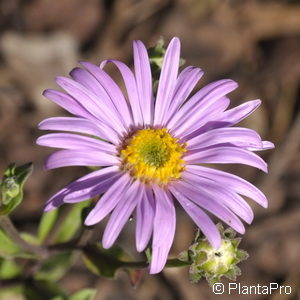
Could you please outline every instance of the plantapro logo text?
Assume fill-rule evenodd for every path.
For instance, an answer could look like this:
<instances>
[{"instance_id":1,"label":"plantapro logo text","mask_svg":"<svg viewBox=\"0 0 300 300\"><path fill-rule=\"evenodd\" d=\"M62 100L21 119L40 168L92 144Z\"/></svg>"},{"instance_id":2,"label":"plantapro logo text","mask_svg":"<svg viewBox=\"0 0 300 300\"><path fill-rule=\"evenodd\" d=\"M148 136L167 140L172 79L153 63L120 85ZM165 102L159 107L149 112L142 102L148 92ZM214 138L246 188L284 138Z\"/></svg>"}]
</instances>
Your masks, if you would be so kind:
<instances>
[{"instance_id":1,"label":"plantapro logo text","mask_svg":"<svg viewBox=\"0 0 300 300\"><path fill-rule=\"evenodd\" d=\"M253 285L243 285L239 283L228 283L228 284L227 288L226 285L221 283L215 283L213 286L213 290L214 294L227 294L231 295L235 294L244 295L269 295L276 291L276 292L280 294L287 295L291 294L292 292L291 286L285 285L287 286L280 285L277 283L269 283L269 285L259 285L261 284Z\"/></svg>"}]
</instances>

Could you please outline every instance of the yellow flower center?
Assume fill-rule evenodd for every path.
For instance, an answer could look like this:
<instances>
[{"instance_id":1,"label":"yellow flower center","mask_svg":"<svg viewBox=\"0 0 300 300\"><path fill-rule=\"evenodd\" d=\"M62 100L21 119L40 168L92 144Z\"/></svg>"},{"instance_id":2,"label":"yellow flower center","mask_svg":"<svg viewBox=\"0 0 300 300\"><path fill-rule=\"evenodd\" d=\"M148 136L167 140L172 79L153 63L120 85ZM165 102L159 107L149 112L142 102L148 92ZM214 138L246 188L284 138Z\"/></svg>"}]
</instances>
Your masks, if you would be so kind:
<instances>
[{"instance_id":1,"label":"yellow flower center","mask_svg":"<svg viewBox=\"0 0 300 300\"><path fill-rule=\"evenodd\" d=\"M165 128L161 129L148 129L150 128L137 131L127 142L120 152L123 161L122 168L130 172L131 175L145 182L154 181L160 184L165 184L172 180L180 178L181 174L184 169L184 160L182 160L182 154L186 151L185 146L187 145L178 143L178 139L171 136Z\"/></svg>"}]
</instances>

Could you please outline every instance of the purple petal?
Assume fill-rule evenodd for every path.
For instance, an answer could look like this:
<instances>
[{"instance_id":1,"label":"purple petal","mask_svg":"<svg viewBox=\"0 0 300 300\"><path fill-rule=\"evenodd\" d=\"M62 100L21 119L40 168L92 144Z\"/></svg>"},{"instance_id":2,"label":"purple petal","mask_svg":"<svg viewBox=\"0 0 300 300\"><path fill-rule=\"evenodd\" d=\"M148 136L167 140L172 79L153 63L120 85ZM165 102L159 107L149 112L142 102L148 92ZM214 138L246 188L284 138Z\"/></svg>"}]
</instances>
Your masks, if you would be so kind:
<instances>
[{"instance_id":1,"label":"purple petal","mask_svg":"<svg viewBox=\"0 0 300 300\"><path fill-rule=\"evenodd\" d=\"M264 207L267 207L267 200L264 194L257 188L252 184L244 179L232 174L222 171L214 169L201 166L191 165L187 165L186 170L190 172L199 176L207 178L215 182L225 186L228 188L233 189L235 192L250 198L252 199Z\"/></svg>"},{"instance_id":2,"label":"purple petal","mask_svg":"<svg viewBox=\"0 0 300 300\"><path fill-rule=\"evenodd\" d=\"M122 126L128 127L129 125L124 122L120 113L117 109L112 103L110 98L106 91L100 83L92 74L85 70L80 68L74 68L70 73L73 79L79 83L83 86L88 90L93 93L95 97L97 97L98 100L106 111L109 110L110 114L114 116L115 121L120 123L121 127ZM121 125L122 122L123 125Z\"/></svg>"},{"instance_id":3,"label":"purple petal","mask_svg":"<svg viewBox=\"0 0 300 300\"><path fill-rule=\"evenodd\" d=\"M144 45L141 41L133 41L134 62L134 66L136 81L137 88L138 92L141 111L143 116L144 124L152 125L153 119L153 115L154 105L152 91L152 78L150 65L147 50Z\"/></svg>"},{"instance_id":4,"label":"purple petal","mask_svg":"<svg viewBox=\"0 0 300 300\"><path fill-rule=\"evenodd\" d=\"M231 126L234 125L238 123L249 116L251 114L260 106L261 102L260 100L253 100L242 104L229 110L225 111L222 115L217 121L223 121L230 124L227 126Z\"/></svg>"},{"instance_id":5,"label":"purple petal","mask_svg":"<svg viewBox=\"0 0 300 300\"><path fill-rule=\"evenodd\" d=\"M131 177L126 173L116 181L107 191L97 203L96 205L92 210L87 217L85 221L85 225L89 226L95 224L99 222L109 214L115 207L122 197L122 195L126 192L131 181Z\"/></svg>"},{"instance_id":6,"label":"purple petal","mask_svg":"<svg viewBox=\"0 0 300 300\"><path fill-rule=\"evenodd\" d=\"M178 190L188 198L198 205L211 213L217 217L238 232L242 234L245 232L244 226L237 216L233 213L219 201L219 195L216 193L211 193L204 188L187 183L188 182L178 181L176 188Z\"/></svg>"},{"instance_id":7,"label":"purple petal","mask_svg":"<svg viewBox=\"0 0 300 300\"><path fill-rule=\"evenodd\" d=\"M101 63L100 67L103 68L106 64L110 62L114 64L119 70L123 78L127 92L133 116L134 122L136 126L140 126L143 125L143 117L142 113L143 107L140 102L135 78L131 70L123 63L119 61L115 60L106 60Z\"/></svg>"},{"instance_id":8,"label":"purple petal","mask_svg":"<svg viewBox=\"0 0 300 300\"><path fill-rule=\"evenodd\" d=\"M159 273L164 267L166 263L169 252L174 239L176 223L176 219L175 208L171 195L170 195L160 187L154 185L153 188L155 194L156 202L156 208L154 220L153 234L152 251L152 257L150 265L150 273L153 274Z\"/></svg>"},{"instance_id":9,"label":"purple petal","mask_svg":"<svg viewBox=\"0 0 300 300\"><path fill-rule=\"evenodd\" d=\"M64 200L65 203L73 203L81 201L84 199L90 199L105 192L121 177L121 173L120 172L116 172L105 179L104 177L102 183L98 183L93 187L89 188L72 192L70 191L65 195Z\"/></svg>"},{"instance_id":10,"label":"purple petal","mask_svg":"<svg viewBox=\"0 0 300 300\"><path fill-rule=\"evenodd\" d=\"M69 95L66 94L62 92L50 89L48 89L43 92L43 96L65 109L67 111L74 115L84 117L88 119L95 119L95 117L88 112L81 104Z\"/></svg>"},{"instance_id":11,"label":"purple petal","mask_svg":"<svg viewBox=\"0 0 300 300\"><path fill-rule=\"evenodd\" d=\"M166 238L161 245L152 246L152 259L150 265L150 269L149 273L151 274L155 274L160 273L163 269L167 261L168 256L173 240L171 241L169 237L166 237Z\"/></svg>"},{"instance_id":12,"label":"purple petal","mask_svg":"<svg viewBox=\"0 0 300 300\"><path fill-rule=\"evenodd\" d=\"M103 70L99 67L88 62L80 62L97 80L100 83L111 100L112 105L114 106L116 111L119 112L119 116L128 129L132 123L132 119L130 110L127 102L122 92L118 86L110 76Z\"/></svg>"},{"instance_id":13,"label":"purple petal","mask_svg":"<svg viewBox=\"0 0 300 300\"><path fill-rule=\"evenodd\" d=\"M152 233L153 227L153 223L155 206L152 188L145 186L145 192L141 201L137 203L136 218L136 245L137 251L142 252L146 247L150 239Z\"/></svg>"},{"instance_id":14,"label":"purple petal","mask_svg":"<svg viewBox=\"0 0 300 300\"><path fill-rule=\"evenodd\" d=\"M144 186L139 180L135 180L132 184L127 190L125 194L120 200L113 211L108 223L106 226L103 236L102 244L104 248L110 248L114 243L121 231L125 224L128 220L136 206L138 202L140 202L143 196L144 192Z\"/></svg>"},{"instance_id":15,"label":"purple petal","mask_svg":"<svg viewBox=\"0 0 300 300\"><path fill-rule=\"evenodd\" d=\"M40 130L54 130L65 131L76 132L91 135L97 136L101 138L103 137L103 134L101 130L91 121L86 119L73 117L52 117L54 118L49 118L44 120L40 122L38 126Z\"/></svg>"},{"instance_id":16,"label":"purple petal","mask_svg":"<svg viewBox=\"0 0 300 300\"><path fill-rule=\"evenodd\" d=\"M189 100L185 103L182 107L174 116L168 124L168 128L170 128L179 135L188 130L203 117L206 115L211 106L215 104L219 100L227 94L237 88L237 83L231 80L221 80L210 84L206 86L200 90ZM200 127L200 124L197 126Z\"/></svg>"},{"instance_id":17,"label":"purple petal","mask_svg":"<svg viewBox=\"0 0 300 300\"><path fill-rule=\"evenodd\" d=\"M219 144L228 143L244 148L249 147L262 147L262 142L260 136L253 130L245 128L237 127L233 127L231 128L221 128L212 130L199 135L193 138L187 142L187 148L192 150L194 149L198 149L207 147Z\"/></svg>"},{"instance_id":18,"label":"purple petal","mask_svg":"<svg viewBox=\"0 0 300 300\"><path fill-rule=\"evenodd\" d=\"M43 135L37 139L37 144L43 146L66 149L75 150L97 150L112 154L116 154L116 147L113 145L95 138L87 137L75 134L63 133L50 133L52 134Z\"/></svg>"},{"instance_id":19,"label":"purple petal","mask_svg":"<svg viewBox=\"0 0 300 300\"><path fill-rule=\"evenodd\" d=\"M180 135L180 139L186 141L193 138L198 136L203 133L211 130L215 128L209 125L216 122L212 121L220 117L228 107L230 104L230 100L228 97L224 96L208 108L205 115L201 116L201 118L199 118L195 113L195 115L191 117L194 118L193 125L189 127L189 129L185 131ZM223 127L227 127L227 123L225 123L225 126L219 126L216 128ZM224 121L219 123L224 124Z\"/></svg>"},{"instance_id":20,"label":"purple petal","mask_svg":"<svg viewBox=\"0 0 300 300\"><path fill-rule=\"evenodd\" d=\"M159 81L157 94L155 106L154 125L161 125L164 121L175 90L177 76L179 67L180 55L180 40L175 37L171 41L166 51L164 58L160 76Z\"/></svg>"},{"instance_id":21,"label":"purple petal","mask_svg":"<svg viewBox=\"0 0 300 300\"><path fill-rule=\"evenodd\" d=\"M176 113L180 107L186 100L194 88L197 83L201 78L204 74L202 70L198 68L190 66L190 67L185 68L179 75L177 80L173 97L168 110L166 112L163 124L164 125L168 122L171 117L173 117L174 113Z\"/></svg>"},{"instance_id":22,"label":"purple petal","mask_svg":"<svg viewBox=\"0 0 300 300\"><path fill-rule=\"evenodd\" d=\"M76 180L71 183L62 189L50 198L47 202L45 207L45 211L51 210L60 206L66 202L78 202L86 200L91 198L101 193L100 186L101 184L105 188L106 183L108 179L113 178L119 173L119 168L116 166L112 166L95 171ZM97 186L99 193L94 194L92 191ZM67 197L69 201L65 201Z\"/></svg>"},{"instance_id":23,"label":"purple petal","mask_svg":"<svg viewBox=\"0 0 300 300\"><path fill-rule=\"evenodd\" d=\"M203 177L200 177L192 173L188 172L184 172L182 178L186 181L193 184L196 187L200 186L204 188L208 192L215 195L223 205L227 207L237 215L249 224L253 221L253 216L254 218L253 212L251 208L243 198L238 195L233 191L230 191L226 186L222 186L211 180Z\"/></svg>"},{"instance_id":24,"label":"purple petal","mask_svg":"<svg viewBox=\"0 0 300 300\"><path fill-rule=\"evenodd\" d=\"M242 219L249 224L251 224L253 220L254 216L253 212L250 206L242 197L235 193L226 189L223 189L224 192L223 195L225 194L229 197L222 197L222 203L238 216Z\"/></svg>"},{"instance_id":25,"label":"purple petal","mask_svg":"<svg viewBox=\"0 0 300 300\"><path fill-rule=\"evenodd\" d=\"M126 131L123 126L120 120L116 118L116 117L112 111L103 107L99 98L86 88L77 82L71 79L63 77L57 77L56 83L59 85L73 97L79 101L89 112L91 114L103 123L120 133Z\"/></svg>"},{"instance_id":26,"label":"purple petal","mask_svg":"<svg viewBox=\"0 0 300 300\"><path fill-rule=\"evenodd\" d=\"M86 70L76 67L70 72L70 76L76 81L89 90L94 93L94 94L99 96L99 99L104 106L108 106L113 112L114 110L110 105L109 107L110 100L104 89L97 79L90 73Z\"/></svg>"},{"instance_id":27,"label":"purple petal","mask_svg":"<svg viewBox=\"0 0 300 300\"><path fill-rule=\"evenodd\" d=\"M180 191L176 189L176 185L168 188L172 193L195 223L200 229L207 238L211 245L215 248L219 248L221 245L221 239L220 234L216 226L212 221L210 217L198 206L184 196Z\"/></svg>"},{"instance_id":28,"label":"purple petal","mask_svg":"<svg viewBox=\"0 0 300 300\"><path fill-rule=\"evenodd\" d=\"M262 141L262 145L261 147L257 146L255 146L247 147L247 150L252 151L260 151L267 150L275 148L275 146L272 142L268 141Z\"/></svg>"},{"instance_id":29,"label":"purple petal","mask_svg":"<svg viewBox=\"0 0 300 300\"><path fill-rule=\"evenodd\" d=\"M106 166L115 165L119 163L118 157L99 151L93 150L62 150L55 152L48 157L45 163L45 169L52 169L61 167L72 166Z\"/></svg>"},{"instance_id":30,"label":"purple petal","mask_svg":"<svg viewBox=\"0 0 300 300\"><path fill-rule=\"evenodd\" d=\"M243 164L255 167L262 170L262 171L267 172L267 165L264 160L257 155L247 150L235 147L223 146L216 146L216 147L204 150L200 150L195 152L191 154L187 154L184 158L185 161L190 164L207 163L236 163Z\"/></svg>"}]
</instances>

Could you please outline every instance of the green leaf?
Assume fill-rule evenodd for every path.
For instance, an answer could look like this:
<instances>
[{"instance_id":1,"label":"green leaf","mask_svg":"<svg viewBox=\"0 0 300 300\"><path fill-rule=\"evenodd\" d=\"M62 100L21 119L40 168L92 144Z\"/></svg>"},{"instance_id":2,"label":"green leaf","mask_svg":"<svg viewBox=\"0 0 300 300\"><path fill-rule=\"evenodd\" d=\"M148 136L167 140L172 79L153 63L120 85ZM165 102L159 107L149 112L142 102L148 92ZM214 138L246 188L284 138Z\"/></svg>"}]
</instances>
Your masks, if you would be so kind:
<instances>
[{"instance_id":1,"label":"green leaf","mask_svg":"<svg viewBox=\"0 0 300 300\"><path fill-rule=\"evenodd\" d=\"M58 217L59 210L57 209L44 213L40 221L38 229L38 238L40 242L41 243L45 240L53 227Z\"/></svg>"},{"instance_id":2,"label":"green leaf","mask_svg":"<svg viewBox=\"0 0 300 300\"><path fill-rule=\"evenodd\" d=\"M63 252L65 253L60 253L56 255L51 256L47 261L43 263L39 271L36 273L35 278L37 280L41 280L56 281L60 279L61 277L65 275L72 263L72 252Z\"/></svg>"},{"instance_id":3,"label":"green leaf","mask_svg":"<svg viewBox=\"0 0 300 300\"><path fill-rule=\"evenodd\" d=\"M1 259L0 257L0 279L2 279L6 280L14 278L19 275L21 274L22 270L20 267L14 260L10 259Z\"/></svg>"},{"instance_id":4,"label":"green leaf","mask_svg":"<svg viewBox=\"0 0 300 300\"><path fill-rule=\"evenodd\" d=\"M0 292L0 300L20 299L24 299L23 292L23 290L21 284L17 285L13 285L8 287L1 287Z\"/></svg>"},{"instance_id":5,"label":"green leaf","mask_svg":"<svg viewBox=\"0 0 300 300\"><path fill-rule=\"evenodd\" d=\"M24 289L23 294L26 298L28 300L45 300L52 299L67 300L67 296L64 290L61 289L56 283L42 280L31 280L25 283L23 287Z\"/></svg>"},{"instance_id":6,"label":"green leaf","mask_svg":"<svg viewBox=\"0 0 300 300\"><path fill-rule=\"evenodd\" d=\"M23 196L23 187L26 180L32 172L33 168L32 162L18 167L14 164L9 165L5 171L0 186L1 195L0 208L0 215L6 215L10 213L22 202Z\"/></svg>"},{"instance_id":7,"label":"green leaf","mask_svg":"<svg viewBox=\"0 0 300 300\"><path fill-rule=\"evenodd\" d=\"M121 248L116 246L109 249L105 249L100 246L100 243L95 245L90 245L84 248L83 253L84 254L83 258L86 265L92 272L98 275L103 276L109 278L114 278L118 269L122 268L130 258L126 252Z\"/></svg>"},{"instance_id":8,"label":"green leaf","mask_svg":"<svg viewBox=\"0 0 300 300\"><path fill-rule=\"evenodd\" d=\"M97 275L103 276L111 279L115 278L117 271L122 270L126 272L132 285L132 286L136 287L140 281L142 273L140 269L147 267L148 263L146 262L132 262L132 258L121 248L116 246L109 249L103 249L100 244L94 245L89 245L83 249L83 259L86 265L91 271Z\"/></svg>"},{"instance_id":9,"label":"green leaf","mask_svg":"<svg viewBox=\"0 0 300 300\"><path fill-rule=\"evenodd\" d=\"M30 258L33 256L23 250L15 244L13 240L10 239L4 231L0 228L0 257L7 258L17 257Z\"/></svg>"},{"instance_id":10,"label":"green leaf","mask_svg":"<svg viewBox=\"0 0 300 300\"><path fill-rule=\"evenodd\" d=\"M117 270L121 267L121 265L117 259L107 253L105 249L103 249L99 246L92 245L85 248L83 254L84 252L84 254L83 258L86 265L91 271L97 275L103 276L109 278L114 278Z\"/></svg>"},{"instance_id":11,"label":"green leaf","mask_svg":"<svg viewBox=\"0 0 300 300\"><path fill-rule=\"evenodd\" d=\"M21 234L20 232L20 235L22 238L23 239L28 243L34 245L38 245L40 244L38 238L36 236L26 232L22 232Z\"/></svg>"},{"instance_id":12,"label":"green leaf","mask_svg":"<svg viewBox=\"0 0 300 300\"><path fill-rule=\"evenodd\" d=\"M96 290L92 289L84 289L78 292L77 292L70 296L68 300L93 300L95 296L96 292Z\"/></svg>"},{"instance_id":13,"label":"green leaf","mask_svg":"<svg viewBox=\"0 0 300 300\"><path fill-rule=\"evenodd\" d=\"M0 256L4 257L16 254L17 253L22 250L6 235L6 234L0 227Z\"/></svg>"},{"instance_id":14,"label":"green leaf","mask_svg":"<svg viewBox=\"0 0 300 300\"><path fill-rule=\"evenodd\" d=\"M54 240L58 243L62 243L70 241L75 235L80 227L82 226L82 220L81 216L83 209L89 206L90 205L90 201L84 201L73 205L70 212L68 214L63 221L57 234Z\"/></svg>"}]
</instances>

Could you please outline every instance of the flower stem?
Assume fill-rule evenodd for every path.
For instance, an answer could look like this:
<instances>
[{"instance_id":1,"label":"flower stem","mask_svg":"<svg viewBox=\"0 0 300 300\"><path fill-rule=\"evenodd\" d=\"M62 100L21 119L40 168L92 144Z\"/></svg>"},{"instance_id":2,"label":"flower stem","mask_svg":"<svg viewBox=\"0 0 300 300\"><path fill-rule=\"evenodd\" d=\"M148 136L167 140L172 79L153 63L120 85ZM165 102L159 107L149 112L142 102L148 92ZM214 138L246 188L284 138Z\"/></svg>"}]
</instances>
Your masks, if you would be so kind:
<instances>
[{"instance_id":1,"label":"flower stem","mask_svg":"<svg viewBox=\"0 0 300 300\"><path fill-rule=\"evenodd\" d=\"M5 215L6 216L0 216L0 226L6 233L19 247L40 257L45 257L48 255L48 251L45 248L27 243L20 235L14 225L11 221L9 217Z\"/></svg>"},{"instance_id":2,"label":"flower stem","mask_svg":"<svg viewBox=\"0 0 300 300\"><path fill-rule=\"evenodd\" d=\"M43 259L48 257L52 253L57 251L76 250L82 250L89 245L86 244L91 234L91 230L84 229L79 239L75 242L70 242L58 244L50 245L46 247L33 245L28 243L22 238L12 222L8 216L0 216L0 226L13 241L21 248ZM126 268L139 269L147 268L149 264L147 261L131 262L119 261L120 267ZM169 259L166 264L166 267L179 267L188 265L189 263L181 261L177 259ZM101 253L98 254L101 255Z\"/></svg>"},{"instance_id":3,"label":"flower stem","mask_svg":"<svg viewBox=\"0 0 300 300\"><path fill-rule=\"evenodd\" d=\"M149 263L147 261L133 262L126 262L120 261L120 262L122 265L122 267L129 268L135 268L139 269L140 268L144 268L148 267ZM166 263L166 267L170 268L173 267L182 267L190 265L190 263L188 262L181 261L175 258L173 259L168 259Z\"/></svg>"}]
</instances>

